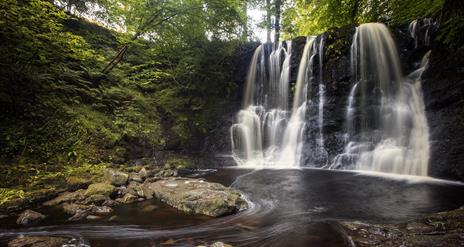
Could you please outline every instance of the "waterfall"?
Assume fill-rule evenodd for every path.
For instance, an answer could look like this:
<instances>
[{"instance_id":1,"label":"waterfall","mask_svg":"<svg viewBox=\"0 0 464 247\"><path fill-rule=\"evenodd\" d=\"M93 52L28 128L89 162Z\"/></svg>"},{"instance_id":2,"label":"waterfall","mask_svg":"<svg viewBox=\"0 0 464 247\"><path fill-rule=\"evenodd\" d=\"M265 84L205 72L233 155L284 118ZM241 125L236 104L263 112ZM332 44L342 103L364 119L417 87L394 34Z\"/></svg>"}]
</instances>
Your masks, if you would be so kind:
<instances>
[{"instance_id":1,"label":"waterfall","mask_svg":"<svg viewBox=\"0 0 464 247\"><path fill-rule=\"evenodd\" d=\"M268 56L264 55L264 44L256 49L250 64L246 83L243 108L237 115L237 122L231 128L232 153L235 160L240 166L261 167L299 167L302 159L305 139L308 105L312 106L314 100L311 95L313 84L320 88L317 92L318 99L317 114L317 121L318 135L313 137L319 147L323 146L323 114L325 98L325 86L322 80L322 65L324 42L322 35L316 42L316 37L310 36L307 40L299 66L292 106L289 110L289 94L292 42L280 43ZM314 69L316 61L320 66L317 74ZM265 64L268 64L268 76L261 71L266 71ZM263 98L267 99L264 101L257 100ZM260 88L266 88L263 92Z\"/></svg>"},{"instance_id":2,"label":"waterfall","mask_svg":"<svg viewBox=\"0 0 464 247\"><path fill-rule=\"evenodd\" d=\"M300 162L302 157L304 140L303 137L306 125L307 98L308 84L310 82L312 75L312 69L313 65L311 61L313 62L315 37L310 35L307 39L299 66L298 71L293 103L292 112L289 123L284 134L282 151L279 160L279 164L287 164L290 166L300 166Z\"/></svg>"},{"instance_id":3,"label":"waterfall","mask_svg":"<svg viewBox=\"0 0 464 247\"><path fill-rule=\"evenodd\" d=\"M376 23L363 24L356 29L351 50L351 56L353 77L356 80L350 91L346 109L346 145L343 153L336 156L330 168L336 168L368 170L401 174L420 175L427 176L429 153L428 129L421 89L421 75L427 65L426 57L420 68L406 77L402 74L397 49L389 31L384 24Z\"/></svg>"},{"instance_id":4,"label":"waterfall","mask_svg":"<svg viewBox=\"0 0 464 247\"><path fill-rule=\"evenodd\" d=\"M287 41L285 44L281 42L267 57L265 48L270 46L265 44L258 47L255 51L251 60L246 80L243 108L237 115L237 123L233 124L230 129L233 156L239 165L258 167L269 166L279 166L276 161L281 148L283 136L288 122L290 113L288 104L290 77L291 41Z\"/></svg>"},{"instance_id":5,"label":"waterfall","mask_svg":"<svg viewBox=\"0 0 464 247\"><path fill-rule=\"evenodd\" d=\"M436 24L433 20L432 18L424 18L420 20L415 20L410 23L409 26L409 31L412 38L414 39L415 43L415 48L417 48L421 45L429 46L430 44L430 37L433 30L436 26Z\"/></svg>"},{"instance_id":6,"label":"waterfall","mask_svg":"<svg viewBox=\"0 0 464 247\"><path fill-rule=\"evenodd\" d=\"M323 56L324 42L324 38L322 35L319 41L318 53L319 59L319 74L318 87L319 91L318 116L319 133L318 146L323 149L324 149L324 141L323 128L324 120L323 115L325 99L325 85L323 81Z\"/></svg>"}]
</instances>

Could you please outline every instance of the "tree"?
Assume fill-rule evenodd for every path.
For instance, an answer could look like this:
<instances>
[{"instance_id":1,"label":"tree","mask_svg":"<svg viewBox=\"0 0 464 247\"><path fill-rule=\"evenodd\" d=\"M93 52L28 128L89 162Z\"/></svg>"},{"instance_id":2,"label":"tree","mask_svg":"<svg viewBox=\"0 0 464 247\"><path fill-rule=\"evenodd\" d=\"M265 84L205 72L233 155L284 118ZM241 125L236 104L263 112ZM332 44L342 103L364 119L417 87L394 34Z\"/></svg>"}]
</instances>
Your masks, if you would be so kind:
<instances>
[{"instance_id":1,"label":"tree","mask_svg":"<svg viewBox=\"0 0 464 247\"><path fill-rule=\"evenodd\" d=\"M109 18L108 21L115 22L124 27L132 36L103 70L104 73L109 73L124 57L132 42L142 37L156 41L160 39L169 37L170 41L177 41L174 39L185 38L182 36L208 36L211 38L228 38L230 37L239 38L243 35L239 33L239 27L246 25L246 13L243 13L243 1L239 0L192 0L178 1L156 0L140 1L142 0L127 0L119 4L114 4L107 9Z\"/></svg>"}]
</instances>

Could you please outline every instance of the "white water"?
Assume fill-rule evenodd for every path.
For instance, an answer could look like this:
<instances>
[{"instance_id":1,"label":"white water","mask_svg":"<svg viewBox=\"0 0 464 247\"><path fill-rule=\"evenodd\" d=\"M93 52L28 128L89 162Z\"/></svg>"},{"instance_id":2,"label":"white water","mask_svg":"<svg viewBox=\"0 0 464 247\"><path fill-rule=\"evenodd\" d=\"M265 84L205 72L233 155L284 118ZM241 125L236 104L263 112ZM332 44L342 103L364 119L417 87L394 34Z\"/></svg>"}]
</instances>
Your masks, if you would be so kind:
<instances>
[{"instance_id":1,"label":"white water","mask_svg":"<svg viewBox=\"0 0 464 247\"><path fill-rule=\"evenodd\" d=\"M346 110L347 132L345 136L347 142L343 153L335 158L330 168L338 168L353 169L423 176L427 175L430 145L428 128L422 96L420 78L427 65L426 57L420 68L406 77L402 75L397 49L388 29L381 23L370 23L359 26L354 37L352 49L352 68L356 82L350 91Z\"/></svg>"},{"instance_id":2,"label":"white water","mask_svg":"<svg viewBox=\"0 0 464 247\"><path fill-rule=\"evenodd\" d=\"M264 44L256 49L250 64L246 83L243 108L237 115L237 123L231 126L232 155L239 165L252 167L275 166L280 166L277 160L281 148L283 136L287 125L290 113L288 109L290 74L291 43L289 40L284 47L281 42L276 49L272 51L268 58L266 58ZM268 75L266 73L266 60L269 64ZM285 58L281 63L282 54Z\"/></svg>"},{"instance_id":3,"label":"white water","mask_svg":"<svg viewBox=\"0 0 464 247\"><path fill-rule=\"evenodd\" d=\"M424 18L424 19L412 21L409 26L409 31L412 38L414 39L415 43L415 48L417 48L421 45L429 46L430 44L430 38L432 28L437 24L430 18Z\"/></svg>"},{"instance_id":4,"label":"white water","mask_svg":"<svg viewBox=\"0 0 464 247\"><path fill-rule=\"evenodd\" d=\"M235 160L240 166L253 167L275 167L286 168L299 167L302 159L303 148L306 126L306 115L308 103L312 104L308 96L309 85L314 79L313 70L315 57L319 55L319 63L322 64L322 51L324 44L322 37L317 43L314 37L308 37L299 66L292 107L289 112L289 97L291 50L291 42L287 42L285 48L281 42L276 49L271 52L268 58L269 63L269 74L266 81L266 75L261 72L266 70L260 66L266 64L263 46L257 48L250 64L246 83L244 107L237 115L237 123L231 127L232 152ZM318 83L319 90L318 117L319 134L317 141L319 146L323 146L323 111L325 99L325 86L319 78ZM263 91L255 90L260 87L269 89ZM322 79L322 67L320 66L319 74ZM255 100L264 97L265 101ZM256 86L263 82L265 86ZM282 54L285 59L281 62Z\"/></svg>"},{"instance_id":5,"label":"white water","mask_svg":"<svg viewBox=\"0 0 464 247\"><path fill-rule=\"evenodd\" d=\"M296 167L300 166L300 162L302 157L303 147L304 142L303 137L306 126L307 96L307 92L309 80L311 77L313 64L311 62L314 55L314 44L315 37L313 36L308 37L303 51L302 58L299 65L294 98L291 118L284 134L282 149L279 160L279 164L287 164L290 166Z\"/></svg>"}]
</instances>

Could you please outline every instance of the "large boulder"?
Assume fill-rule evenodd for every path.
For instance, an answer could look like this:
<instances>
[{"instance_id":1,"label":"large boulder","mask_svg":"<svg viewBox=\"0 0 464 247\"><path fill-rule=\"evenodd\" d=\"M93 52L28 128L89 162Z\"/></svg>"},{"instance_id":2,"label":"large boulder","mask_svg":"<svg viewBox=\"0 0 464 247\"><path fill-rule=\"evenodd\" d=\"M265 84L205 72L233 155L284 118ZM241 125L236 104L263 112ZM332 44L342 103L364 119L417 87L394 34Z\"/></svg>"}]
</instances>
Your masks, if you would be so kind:
<instances>
[{"instance_id":1,"label":"large boulder","mask_svg":"<svg viewBox=\"0 0 464 247\"><path fill-rule=\"evenodd\" d=\"M24 210L19 216L16 222L18 224L23 225L27 225L34 224L46 218L46 216L40 213L36 212L32 210Z\"/></svg>"},{"instance_id":2,"label":"large boulder","mask_svg":"<svg viewBox=\"0 0 464 247\"><path fill-rule=\"evenodd\" d=\"M31 236L27 236L25 237L18 237L12 240L8 243L8 247L60 247L64 245L67 241L67 239L65 238L57 237L53 237L35 236L37 237Z\"/></svg>"},{"instance_id":3,"label":"large boulder","mask_svg":"<svg viewBox=\"0 0 464 247\"><path fill-rule=\"evenodd\" d=\"M145 195L146 197L154 196L171 206L186 212L206 215L215 217L225 215L231 214L248 207L246 201L242 199L242 197L239 192L231 188L229 188L217 183L210 183L200 179L176 178L168 178L151 183L147 183L143 186Z\"/></svg>"},{"instance_id":4,"label":"large boulder","mask_svg":"<svg viewBox=\"0 0 464 247\"><path fill-rule=\"evenodd\" d=\"M91 184L87 189L84 194L88 197L94 195L98 195L109 196L115 191L115 187L113 185L106 183L94 183L96 184Z\"/></svg>"},{"instance_id":5,"label":"large boulder","mask_svg":"<svg viewBox=\"0 0 464 247\"><path fill-rule=\"evenodd\" d=\"M107 182L113 185L118 186L125 185L128 181L129 175L125 173L115 170L107 168L104 172L104 177Z\"/></svg>"}]
</instances>

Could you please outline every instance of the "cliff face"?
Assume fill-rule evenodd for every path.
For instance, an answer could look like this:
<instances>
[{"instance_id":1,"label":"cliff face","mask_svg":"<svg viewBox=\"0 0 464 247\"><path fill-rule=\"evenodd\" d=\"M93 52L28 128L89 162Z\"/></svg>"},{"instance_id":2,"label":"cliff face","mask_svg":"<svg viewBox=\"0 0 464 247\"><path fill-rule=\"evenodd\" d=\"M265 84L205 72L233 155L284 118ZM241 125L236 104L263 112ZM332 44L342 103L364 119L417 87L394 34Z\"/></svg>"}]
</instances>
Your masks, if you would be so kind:
<instances>
[{"instance_id":1,"label":"cliff face","mask_svg":"<svg viewBox=\"0 0 464 247\"><path fill-rule=\"evenodd\" d=\"M431 135L431 143L432 149L429 170L430 176L454 179L464 181L464 137L463 133L464 129L464 49L463 38L453 39L451 43L443 41L444 37L451 34L453 30L461 37L464 32L462 25L457 30L450 28L449 24L453 25L453 19L460 15L464 9L464 2L460 1L447 1L444 8L440 27L438 31L437 36L432 43L432 51L428 70L424 73L422 85L424 94L424 98Z\"/></svg>"}]
</instances>

